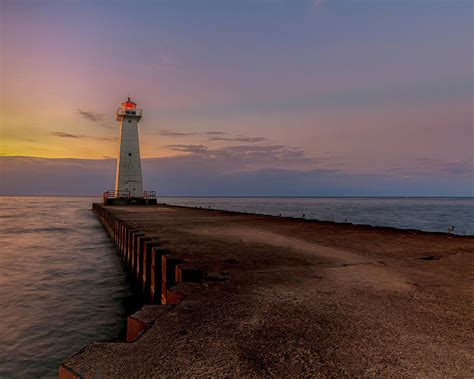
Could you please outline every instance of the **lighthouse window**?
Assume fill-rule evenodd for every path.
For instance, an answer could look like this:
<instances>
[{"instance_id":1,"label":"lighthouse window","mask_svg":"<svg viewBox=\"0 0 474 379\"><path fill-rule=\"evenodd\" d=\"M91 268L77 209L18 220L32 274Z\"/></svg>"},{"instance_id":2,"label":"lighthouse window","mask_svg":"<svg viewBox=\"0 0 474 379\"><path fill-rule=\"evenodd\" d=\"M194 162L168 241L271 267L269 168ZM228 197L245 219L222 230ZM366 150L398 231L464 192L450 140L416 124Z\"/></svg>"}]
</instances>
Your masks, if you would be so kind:
<instances>
[{"instance_id":1,"label":"lighthouse window","mask_svg":"<svg viewBox=\"0 0 474 379\"><path fill-rule=\"evenodd\" d=\"M133 154L129 153L127 154L130 156Z\"/></svg>"},{"instance_id":2,"label":"lighthouse window","mask_svg":"<svg viewBox=\"0 0 474 379\"><path fill-rule=\"evenodd\" d=\"M129 118L128 122L131 123L131 120Z\"/></svg>"},{"instance_id":3,"label":"lighthouse window","mask_svg":"<svg viewBox=\"0 0 474 379\"><path fill-rule=\"evenodd\" d=\"M129 112L127 109L126 114L130 114L130 110Z\"/></svg>"}]
</instances>

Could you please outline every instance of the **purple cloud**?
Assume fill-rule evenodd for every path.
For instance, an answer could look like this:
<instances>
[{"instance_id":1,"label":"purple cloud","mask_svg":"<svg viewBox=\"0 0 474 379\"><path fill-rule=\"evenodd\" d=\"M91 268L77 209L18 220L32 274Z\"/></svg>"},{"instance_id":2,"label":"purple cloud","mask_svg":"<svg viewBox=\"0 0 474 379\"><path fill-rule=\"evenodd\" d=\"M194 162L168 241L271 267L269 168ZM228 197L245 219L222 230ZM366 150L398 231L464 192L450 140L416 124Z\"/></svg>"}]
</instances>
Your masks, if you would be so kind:
<instances>
[{"instance_id":1,"label":"purple cloud","mask_svg":"<svg viewBox=\"0 0 474 379\"><path fill-rule=\"evenodd\" d=\"M196 154L201 153L207 151L207 147L203 145L192 145L178 144L176 145L168 145L168 147L175 151L190 153Z\"/></svg>"},{"instance_id":2,"label":"purple cloud","mask_svg":"<svg viewBox=\"0 0 474 379\"><path fill-rule=\"evenodd\" d=\"M223 137L214 137L209 139L209 141L220 141L239 142L246 142L250 143L255 142L262 142L266 140L266 138L262 137L233 137L235 138L227 137L229 138Z\"/></svg>"},{"instance_id":3,"label":"purple cloud","mask_svg":"<svg viewBox=\"0 0 474 379\"><path fill-rule=\"evenodd\" d=\"M61 138L72 138L76 139L85 138L87 137L84 135L73 134L69 133L61 132L53 132L50 134Z\"/></svg>"},{"instance_id":4,"label":"purple cloud","mask_svg":"<svg viewBox=\"0 0 474 379\"><path fill-rule=\"evenodd\" d=\"M101 141L116 141L118 137L104 137L90 136L79 134L75 134L63 132L51 132L50 134L54 136L62 138L83 139L93 139Z\"/></svg>"},{"instance_id":5,"label":"purple cloud","mask_svg":"<svg viewBox=\"0 0 474 379\"><path fill-rule=\"evenodd\" d=\"M417 162L420 169L430 171L446 174L452 175L469 176L473 177L474 169L474 165L472 161L464 160L442 161L443 160L421 157L416 159Z\"/></svg>"},{"instance_id":6,"label":"purple cloud","mask_svg":"<svg viewBox=\"0 0 474 379\"><path fill-rule=\"evenodd\" d=\"M79 109L77 109L77 113L80 117L93 122L97 122L102 120L104 115L90 111Z\"/></svg>"},{"instance_id":7,"label":"purple cloud","mask_svg":"<svg viewBox=\"0 0 474 379\"><path fill-rule=\"evenodd\" d=\"M394 176L381 174L363 175L355 175L331 168L293 169L266 168L248 169L246 159L222 162L219 153L215 151L207 151L201 155L191 153L183 156L143 159L144 188L158 190L160 195L198 195L214 196L218 195L237 196L368 196L381 195L444 196L449 195L472 196L471 179L463 176L453 176L452 180L446 181L436 175L426 176L414 176L409 180L403 180ZM105 190L113 188L115 173L115 159L84 160L80 159L55 159L24 157L0 156L1 171L0 194L23 194L99 195ZM216 158L211 158L214 153Z\"/></svg>"},{"instance_id":8,"label":"purple cloud","mask_svg":"<svg viewBox=\"0 0 474 379\"><path fill-rule=\"evenodd\" d=\"M198 135L221 135L226 133L218 131L197 132L183 132L164 129L166 130L161 130L157 133L162 136L177 137L184 137Z\"/></svg>"}]
</instances>

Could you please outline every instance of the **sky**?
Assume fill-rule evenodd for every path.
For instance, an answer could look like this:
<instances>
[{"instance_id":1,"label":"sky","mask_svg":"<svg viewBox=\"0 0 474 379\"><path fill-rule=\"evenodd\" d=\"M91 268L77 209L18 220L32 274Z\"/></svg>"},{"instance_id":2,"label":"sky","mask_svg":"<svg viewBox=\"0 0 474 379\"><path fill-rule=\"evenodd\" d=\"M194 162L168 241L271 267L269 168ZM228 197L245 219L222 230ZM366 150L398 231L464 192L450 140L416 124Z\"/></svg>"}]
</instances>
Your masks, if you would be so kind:
<instances>
[{"instance_id":1,"label":"sky","mask_svg":"<svg viewBox=\"0 0 474 379\"><path fill-rule=\"evenodd\" d=\"M473 2L460 0L406 0L388 1L366 0L184 1L46 0L42 1L0 0L0 195L29 194L94 195L113 188L119 129L113 115L120 102L130 96L144 112L139 128L145 189L164 195L233 196L474 196L473 136Z\"/></svg>"}]
</instances>

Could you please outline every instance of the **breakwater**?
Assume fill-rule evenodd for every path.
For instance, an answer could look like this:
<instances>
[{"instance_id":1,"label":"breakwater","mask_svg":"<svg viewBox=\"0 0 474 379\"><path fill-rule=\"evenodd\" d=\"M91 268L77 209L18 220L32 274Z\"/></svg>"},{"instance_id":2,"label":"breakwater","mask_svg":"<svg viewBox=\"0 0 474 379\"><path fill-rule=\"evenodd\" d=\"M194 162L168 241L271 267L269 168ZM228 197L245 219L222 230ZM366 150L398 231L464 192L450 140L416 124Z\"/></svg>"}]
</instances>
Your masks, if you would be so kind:
<instances>
[{"instance_id":1,"label":"breakwater","mask_svg":"<svg viewBox=\"0 0 474 379\"><path fill-rule=\"evenodd\" d=\"M446 234L361 226L161 205L157 206L94 206L94 210L110 235L131 276L133 289L147 304L127 321L127 342L96 342L64 361L60 368L60 377L124 376L129 377L192 376L368 376L372 375L395 376L420 375L425 376L464 375L469 373L470 353L463 348L471 340L469 290L464 284L473 265L474 238Z\"/></svg>"},{"instance_id":2,"label":"breakwater","mask_svg":"<svg viewBox=\"0 0 474 379\"><path fill-rule=\"evenodd\" d=\"M177 304L189 291L189 286L181 285L179 290L172 290L180 283L201 283L207 278L207 270L187 267L181 258L173 255L171 251L163 246L158 237L154 236L151 229L146 227L136 220L130 221L118 217L100 204L94 203L92 209L109 235L127 271L132 292L145 304L150 305L154 304L167 305ZM126 342L133 342L153 324L156 314L165 311L168 307L143 309L128 317L126 328ZM61 364L59 370L59 378L82 378L80 374L65 364ZM151 313L149 309L154 309Z\"/></svg>"},{"instance_id":3,"label":"breakwater","mask_svg":"<svg viewBox=\"0 0 474 379\"><path fill-rule=\"evenodd\" d=\"M175 304L182 298L182 294L171 290L172 287L181 282L202 282L207 274L205 270L185 267L183 259L172 254L153 232L155 231L137 222L128 221L109 212L102 206L98 204L93 204L93 210L102 223L109 234L130 275L132 286L132 290L148 304Z\"/></svg>"}]
</instances>

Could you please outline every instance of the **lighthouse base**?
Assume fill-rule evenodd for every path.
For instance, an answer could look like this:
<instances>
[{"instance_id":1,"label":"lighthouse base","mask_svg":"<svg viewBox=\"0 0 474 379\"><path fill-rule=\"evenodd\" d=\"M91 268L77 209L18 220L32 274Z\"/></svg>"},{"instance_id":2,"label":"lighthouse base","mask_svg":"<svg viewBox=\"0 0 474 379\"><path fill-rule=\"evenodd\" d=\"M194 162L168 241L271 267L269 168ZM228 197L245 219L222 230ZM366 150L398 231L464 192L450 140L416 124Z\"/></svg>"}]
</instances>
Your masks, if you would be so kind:
<instances>
[{"instance_id":1,"label":"lighthouse base","mask_svg":"<svg viewBox=\"0 0 474 379\"><path fill-rule=\"evenodd\" d=\"M157 205L156 195L156 191L144 191L143 197L134 197L127 191L115 191L112 190L103 192L103 204L106 205Z\"/></svg>"},{"instance_id":2,"label":"lighthouse base","mask_svg":"<svg viewBox=\"0 0 474 379\"><path fill-rule=\"evenodd\" d=\"M136 198L107 198L109 199L104 199L104 205L157 205L157 201L156 199Z\"/></svg>"}]
</instances>

